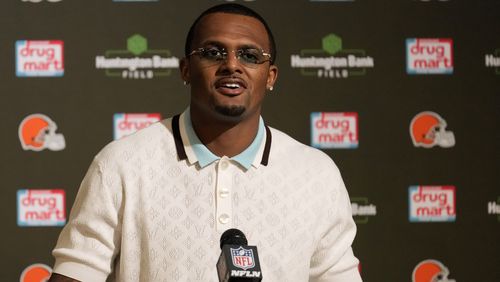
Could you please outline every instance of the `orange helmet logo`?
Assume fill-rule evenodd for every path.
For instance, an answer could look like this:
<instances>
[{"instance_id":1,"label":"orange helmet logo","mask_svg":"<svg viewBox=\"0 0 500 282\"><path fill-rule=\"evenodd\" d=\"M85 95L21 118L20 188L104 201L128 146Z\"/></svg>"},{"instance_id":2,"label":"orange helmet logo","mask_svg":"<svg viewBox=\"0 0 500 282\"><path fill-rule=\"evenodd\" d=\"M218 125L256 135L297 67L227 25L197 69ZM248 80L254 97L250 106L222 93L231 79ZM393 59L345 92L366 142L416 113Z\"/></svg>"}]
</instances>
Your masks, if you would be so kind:
<instances>
[{"instance_id":1,"label":"orange helmet logo","mask_svg":"<svg viewBox=\"0 0 500 282\"><path fill-rule=\"evenodd\" d=\"M57 126L48 116L41 114L33 114L24 118L19 127L19 137L23 149L26 150L40 151L44 149L48 149L54 151L58 151L65 148L65 140L63 134L56 134Z\"/></svg>"},{"instance_id":2,"label":"orange helmet logo","mask_svg":"<svg viewBox=\"0 0 500 282\"><path fill-rule=\"evenodd\" d=\"M436 260L429 259L421 262L417 265L413 271L412 276L412 282L456 282L452 279L448 279L449 271L442 263Z\"/></svg>"},{"instance_id":3,"label":"orange helmet logo","mask_svg":"<svg viewBox=\"0 0 500 282\"><path fill-rule=\"evenodd\" d=\"M46 265L42 264L32 264L24 269L22 273L20 278L20 282L47 282L50 277L52 270L51 268Z\"/></svg>"},{"instance_id":4,"label":"orange helmet logo","mask_svg":"<svg viewBox=\"0 0 500 282\"><path fill-rule=\"evenodd\" d=\"M417 147L431 148L437 145L446 148L451 147L455 145L455 138L453 132L445 130L447 125L445 120L435 112L426 111L418 114L412 119L410 126L410 133L414 146Z\"/></svg>"}]
</instances>

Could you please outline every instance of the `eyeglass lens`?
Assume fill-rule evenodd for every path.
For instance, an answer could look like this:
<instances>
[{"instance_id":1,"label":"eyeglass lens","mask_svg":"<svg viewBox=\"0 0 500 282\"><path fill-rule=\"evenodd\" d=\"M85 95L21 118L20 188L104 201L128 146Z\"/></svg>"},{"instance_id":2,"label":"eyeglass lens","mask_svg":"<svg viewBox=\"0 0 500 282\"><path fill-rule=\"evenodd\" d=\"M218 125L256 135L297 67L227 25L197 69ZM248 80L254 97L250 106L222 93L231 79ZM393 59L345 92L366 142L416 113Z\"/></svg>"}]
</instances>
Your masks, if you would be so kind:
<instances>
[{"instance_id":1,"label":"eyeglass lens","mask_svg":"<svg viewBox=\"0 0 500 282\"><path fill-rule=\"evenodd\" d=\"M261 50L254 48L243 48L231 52L235 53L237 59L243 64L250 66L256 67L256 65L261 64L268 60L269 60L268 55L264 54ZM201 59L211 62L219 62L227 59L228 53L227 49L216 47L210 47L208 48L201 48L195 53L198 53Z\"/></svg>"}]
</instances>

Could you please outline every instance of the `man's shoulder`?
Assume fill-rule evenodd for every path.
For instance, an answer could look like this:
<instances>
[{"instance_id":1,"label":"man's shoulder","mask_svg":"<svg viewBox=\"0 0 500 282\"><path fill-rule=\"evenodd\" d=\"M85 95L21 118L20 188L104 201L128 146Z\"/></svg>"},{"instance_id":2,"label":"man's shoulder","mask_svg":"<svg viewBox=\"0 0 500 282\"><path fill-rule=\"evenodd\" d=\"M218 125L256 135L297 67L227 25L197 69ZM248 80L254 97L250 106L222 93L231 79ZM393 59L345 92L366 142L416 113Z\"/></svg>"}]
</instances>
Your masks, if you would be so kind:
<instances>
[{"instance_id":1,"label":"man's shoulder","mask_svg":"<svg viewBox=\"0 0 500 282\"><path fill-rule=\"evenodd\" d=\"M129 135L113 141L109 143L100 151L96 157L98 159L103 159L113 158L119 155L135 155L143 153L149 150L153 150L159 147L169 147L170 145L175 146L171 127L171 117L152 124L149 126Z\"/></svg>"},{"instance_id":2,"label":"man's shoulder","mask_svg":"<svg viewBox=\"0 0 500 282\"><path fill-rule=\"evenodd\" d=\"M289 135L275 128L269 127L271 131L272 141L272 148L271 152L276 152L280 157L284 157L287 159L293 159L299 161L303 160L308 161L321 162L325 164L334 165L333 161L327 154L322 151L318 149L302 143Z\"/></svg>"},{"instance_id":3,"label":"man's shoulder","mask_svg":"<svg viewBox=\"0 0 500 282\"><path fill-rule=\"evenodd\" d=\"M142 144L152 142L158 139L172 140L171 117L154 123L145 128L139 130L133 133L118 140L113 141L108 145L119 147L128 146L132 146L139 143Z\"/></svg>"}]
</instances>

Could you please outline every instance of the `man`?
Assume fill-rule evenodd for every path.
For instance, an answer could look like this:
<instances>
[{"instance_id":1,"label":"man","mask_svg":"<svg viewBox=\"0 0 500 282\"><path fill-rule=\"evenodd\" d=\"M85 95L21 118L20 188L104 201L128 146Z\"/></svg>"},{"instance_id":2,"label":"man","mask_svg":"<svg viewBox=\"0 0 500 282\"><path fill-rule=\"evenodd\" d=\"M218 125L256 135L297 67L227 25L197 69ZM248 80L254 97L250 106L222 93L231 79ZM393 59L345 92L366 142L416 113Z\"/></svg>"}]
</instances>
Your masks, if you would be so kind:
<instances>
[{"instance_id":1,"label":"man","mask_svg":"<svg viewBox=\"0 0 500 282\"><path fill-rule=\"evenodd\" d=\"M82 183L68 223L62 232L53 253L56 259L52 281L103 281L107 279L121 281L218 281L215 265L220 253L219 236L228 228L238 228L244 232L250 244L258 247L264 281L361 281L351 246L356 231L350 210L350 202L338 169L326 154L297 142L280 131L265 126L260 114L266 91L272 91L279 69L274 65L275 53L274 39L265 21L253 11L241 5L223 4L205 11L193 24L186 39L185 58L181 61L180 70L185 84L191 86L191 101L187 110L181 115L163 121L107 146L96 157Z\"/></svg>"}]
</instances>

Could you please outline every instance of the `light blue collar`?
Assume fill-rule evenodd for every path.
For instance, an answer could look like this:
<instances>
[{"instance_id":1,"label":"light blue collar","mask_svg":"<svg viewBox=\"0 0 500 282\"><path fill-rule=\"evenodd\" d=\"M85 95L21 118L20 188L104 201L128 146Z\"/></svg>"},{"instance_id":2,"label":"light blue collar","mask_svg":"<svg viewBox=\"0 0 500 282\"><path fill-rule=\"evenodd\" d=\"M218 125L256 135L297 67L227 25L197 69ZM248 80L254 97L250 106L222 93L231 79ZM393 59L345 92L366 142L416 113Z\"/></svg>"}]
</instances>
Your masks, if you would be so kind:
<instances>
[{"instance_id":1,"label":"light blue collar","mask_svg":"<svg viewBox=\"0 0 500 282\"><path fill-rule=\"evenodd\" d=\"M188 140L188 142L192 149L201 168L205 167L215 161L219 160L220 158L211 152L200 140L196 134L193 128L190 113L189 107L183 114L183 121L184 127ZM257 134L252 143L244 151L230 159L235 161L245 168L249 169L254 161L259 151L262 142L264 137L265 131L264 123L261 116L259 119L259 125Z\"/></svg>"}]
</instances>

